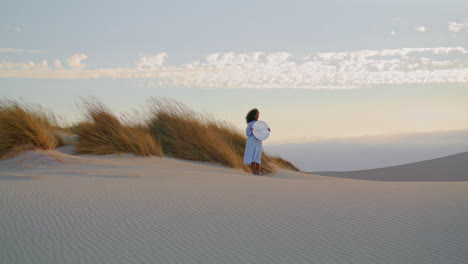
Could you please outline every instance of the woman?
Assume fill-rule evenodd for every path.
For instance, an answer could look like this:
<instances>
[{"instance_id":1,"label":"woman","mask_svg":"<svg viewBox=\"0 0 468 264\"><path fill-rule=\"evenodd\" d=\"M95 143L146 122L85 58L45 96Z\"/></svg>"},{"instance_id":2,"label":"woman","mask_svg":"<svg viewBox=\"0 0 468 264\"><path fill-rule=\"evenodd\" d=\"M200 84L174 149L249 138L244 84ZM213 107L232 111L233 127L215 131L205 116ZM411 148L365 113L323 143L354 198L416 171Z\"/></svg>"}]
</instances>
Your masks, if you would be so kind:
<instances>
[{"instance_id":1,"label":"woman","mask_svg":"<svg viewBox=\"0 0 468 264\"><path fill-rule=\"evenodd\" d=\"M260 112L256 109L251 109L253 110L249 111L246 117L247 126L246 131L247 140L244 155L244 159L243 164L251 164L251 169L254 175L260 175L260 168L262 152L262 141L257 139L253 134L252 129L253 131L253 124L258 120Z\"/></svg>"}]
</instances>

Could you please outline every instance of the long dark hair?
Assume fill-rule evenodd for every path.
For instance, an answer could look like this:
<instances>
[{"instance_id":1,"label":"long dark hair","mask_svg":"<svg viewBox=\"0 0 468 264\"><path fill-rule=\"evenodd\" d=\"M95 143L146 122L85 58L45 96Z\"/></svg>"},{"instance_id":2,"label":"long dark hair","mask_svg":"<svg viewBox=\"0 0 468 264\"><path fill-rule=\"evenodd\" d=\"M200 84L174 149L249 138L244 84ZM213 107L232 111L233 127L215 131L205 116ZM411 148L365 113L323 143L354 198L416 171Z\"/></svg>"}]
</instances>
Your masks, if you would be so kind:
<instances>
[{"instance_id":1,"label":"long dark hair","mask_svg":"<svg viewBox=\"0 0 468 264\"><path fill-rule=\"evenodd\" d=\"M246 116L246 122L249 123L249 122L254 121L256 115L258 111L259 110L255 108L251 110L250 110Z\"/></svg>"}]
</instances>

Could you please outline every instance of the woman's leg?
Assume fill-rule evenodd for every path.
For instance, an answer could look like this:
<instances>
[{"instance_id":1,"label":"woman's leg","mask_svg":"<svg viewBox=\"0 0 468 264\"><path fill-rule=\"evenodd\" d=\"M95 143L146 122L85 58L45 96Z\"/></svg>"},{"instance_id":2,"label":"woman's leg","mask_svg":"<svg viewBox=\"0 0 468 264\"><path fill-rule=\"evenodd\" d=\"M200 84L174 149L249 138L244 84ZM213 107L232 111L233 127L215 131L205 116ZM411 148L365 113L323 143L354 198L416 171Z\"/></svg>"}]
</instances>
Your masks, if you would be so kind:
<instances>
[{"instance_id":1,"label":"woman's leg","mask_svg":"<svg viewBox=\"0 0 468 264\"><path fill-rule=\"evenodd\" d=\"M253 174L256 175L256 168L255 164L257 163L253 162L251 164L251 169Z\"/></svg>"},{"instance_id":2,"label":"woman's leg","mask_svg":"<svg viewBox=\"0 0 468 264\"><path fill-rule=\"evenodd\" d=\"M256 163L256 169L257 175L260 175L260 164Z\"/></svg>"}]
</instances>

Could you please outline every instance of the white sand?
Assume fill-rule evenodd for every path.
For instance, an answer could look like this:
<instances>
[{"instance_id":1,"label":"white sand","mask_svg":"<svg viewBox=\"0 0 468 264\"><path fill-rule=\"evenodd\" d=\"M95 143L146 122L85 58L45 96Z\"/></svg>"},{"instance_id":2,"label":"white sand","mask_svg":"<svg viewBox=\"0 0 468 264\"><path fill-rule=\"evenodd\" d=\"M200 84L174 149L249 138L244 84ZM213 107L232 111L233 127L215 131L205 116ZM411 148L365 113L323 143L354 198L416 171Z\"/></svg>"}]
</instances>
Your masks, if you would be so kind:
<instances>
[{"instance_id":1,"label":"white sand","mask_svg":"<svg viewBox=\"0 0 468 264\"><path fill-rule=\"evenodd\" d=\"M0 161L0 263L203 263L342 263L371 264L386 263L396 264L409 263L468 263L468 182L381 182L334 178L282 171L272 176L252 176L236 170L198 163L156 158L73 156L55 151L36 151L8 160Z\"/></svg>"}]
</instances>

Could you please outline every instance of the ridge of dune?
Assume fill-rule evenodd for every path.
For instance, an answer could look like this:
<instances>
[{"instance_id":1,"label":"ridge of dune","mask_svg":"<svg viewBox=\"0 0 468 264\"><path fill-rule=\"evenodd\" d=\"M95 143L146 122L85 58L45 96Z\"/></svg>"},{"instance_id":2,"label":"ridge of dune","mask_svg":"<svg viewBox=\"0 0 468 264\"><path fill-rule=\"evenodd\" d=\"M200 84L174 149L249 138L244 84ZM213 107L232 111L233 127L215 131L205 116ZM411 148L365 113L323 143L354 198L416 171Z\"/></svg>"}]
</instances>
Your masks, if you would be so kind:
<instances>
[{"instance_id":1,"label":"ridge of dune","mask_svg":"<svg viewBox=\"0 0 468 264\"><path fill-rule=\"evenodd\" d=\"M71 146L59 148L55 150L33 150L25 151L21 154L13 158L0 160L0 178L9 179L14 179L14 175L25 179L30 178L32 179L45 176L56 175L76 175L100 177L130 177L149 176L164 177L168 176L177 177L184 175L184 177L191 178L214 176L252 176L240 169L229 168L217 164L206 162L184 160L170 157L138 157L131 154L89 155L73 155L73 150ZM263 175L268 178L289 179L328 179L328 177L314 175L277 168L277 172L273 174Z\"/></svg>"},{"instance_id":2,"label":"ridge of dune","mask_svg":"<svg viewBox=\"0 0 468 264\"><path fill-rule=\"evenodd\" d=\"M388 167L364 170L350 171L332 171L312 172L313 174L343 178L363 180L386 181L468 181L468 151L444 157L417 162Z\"/></svg>"}]
</instances>

